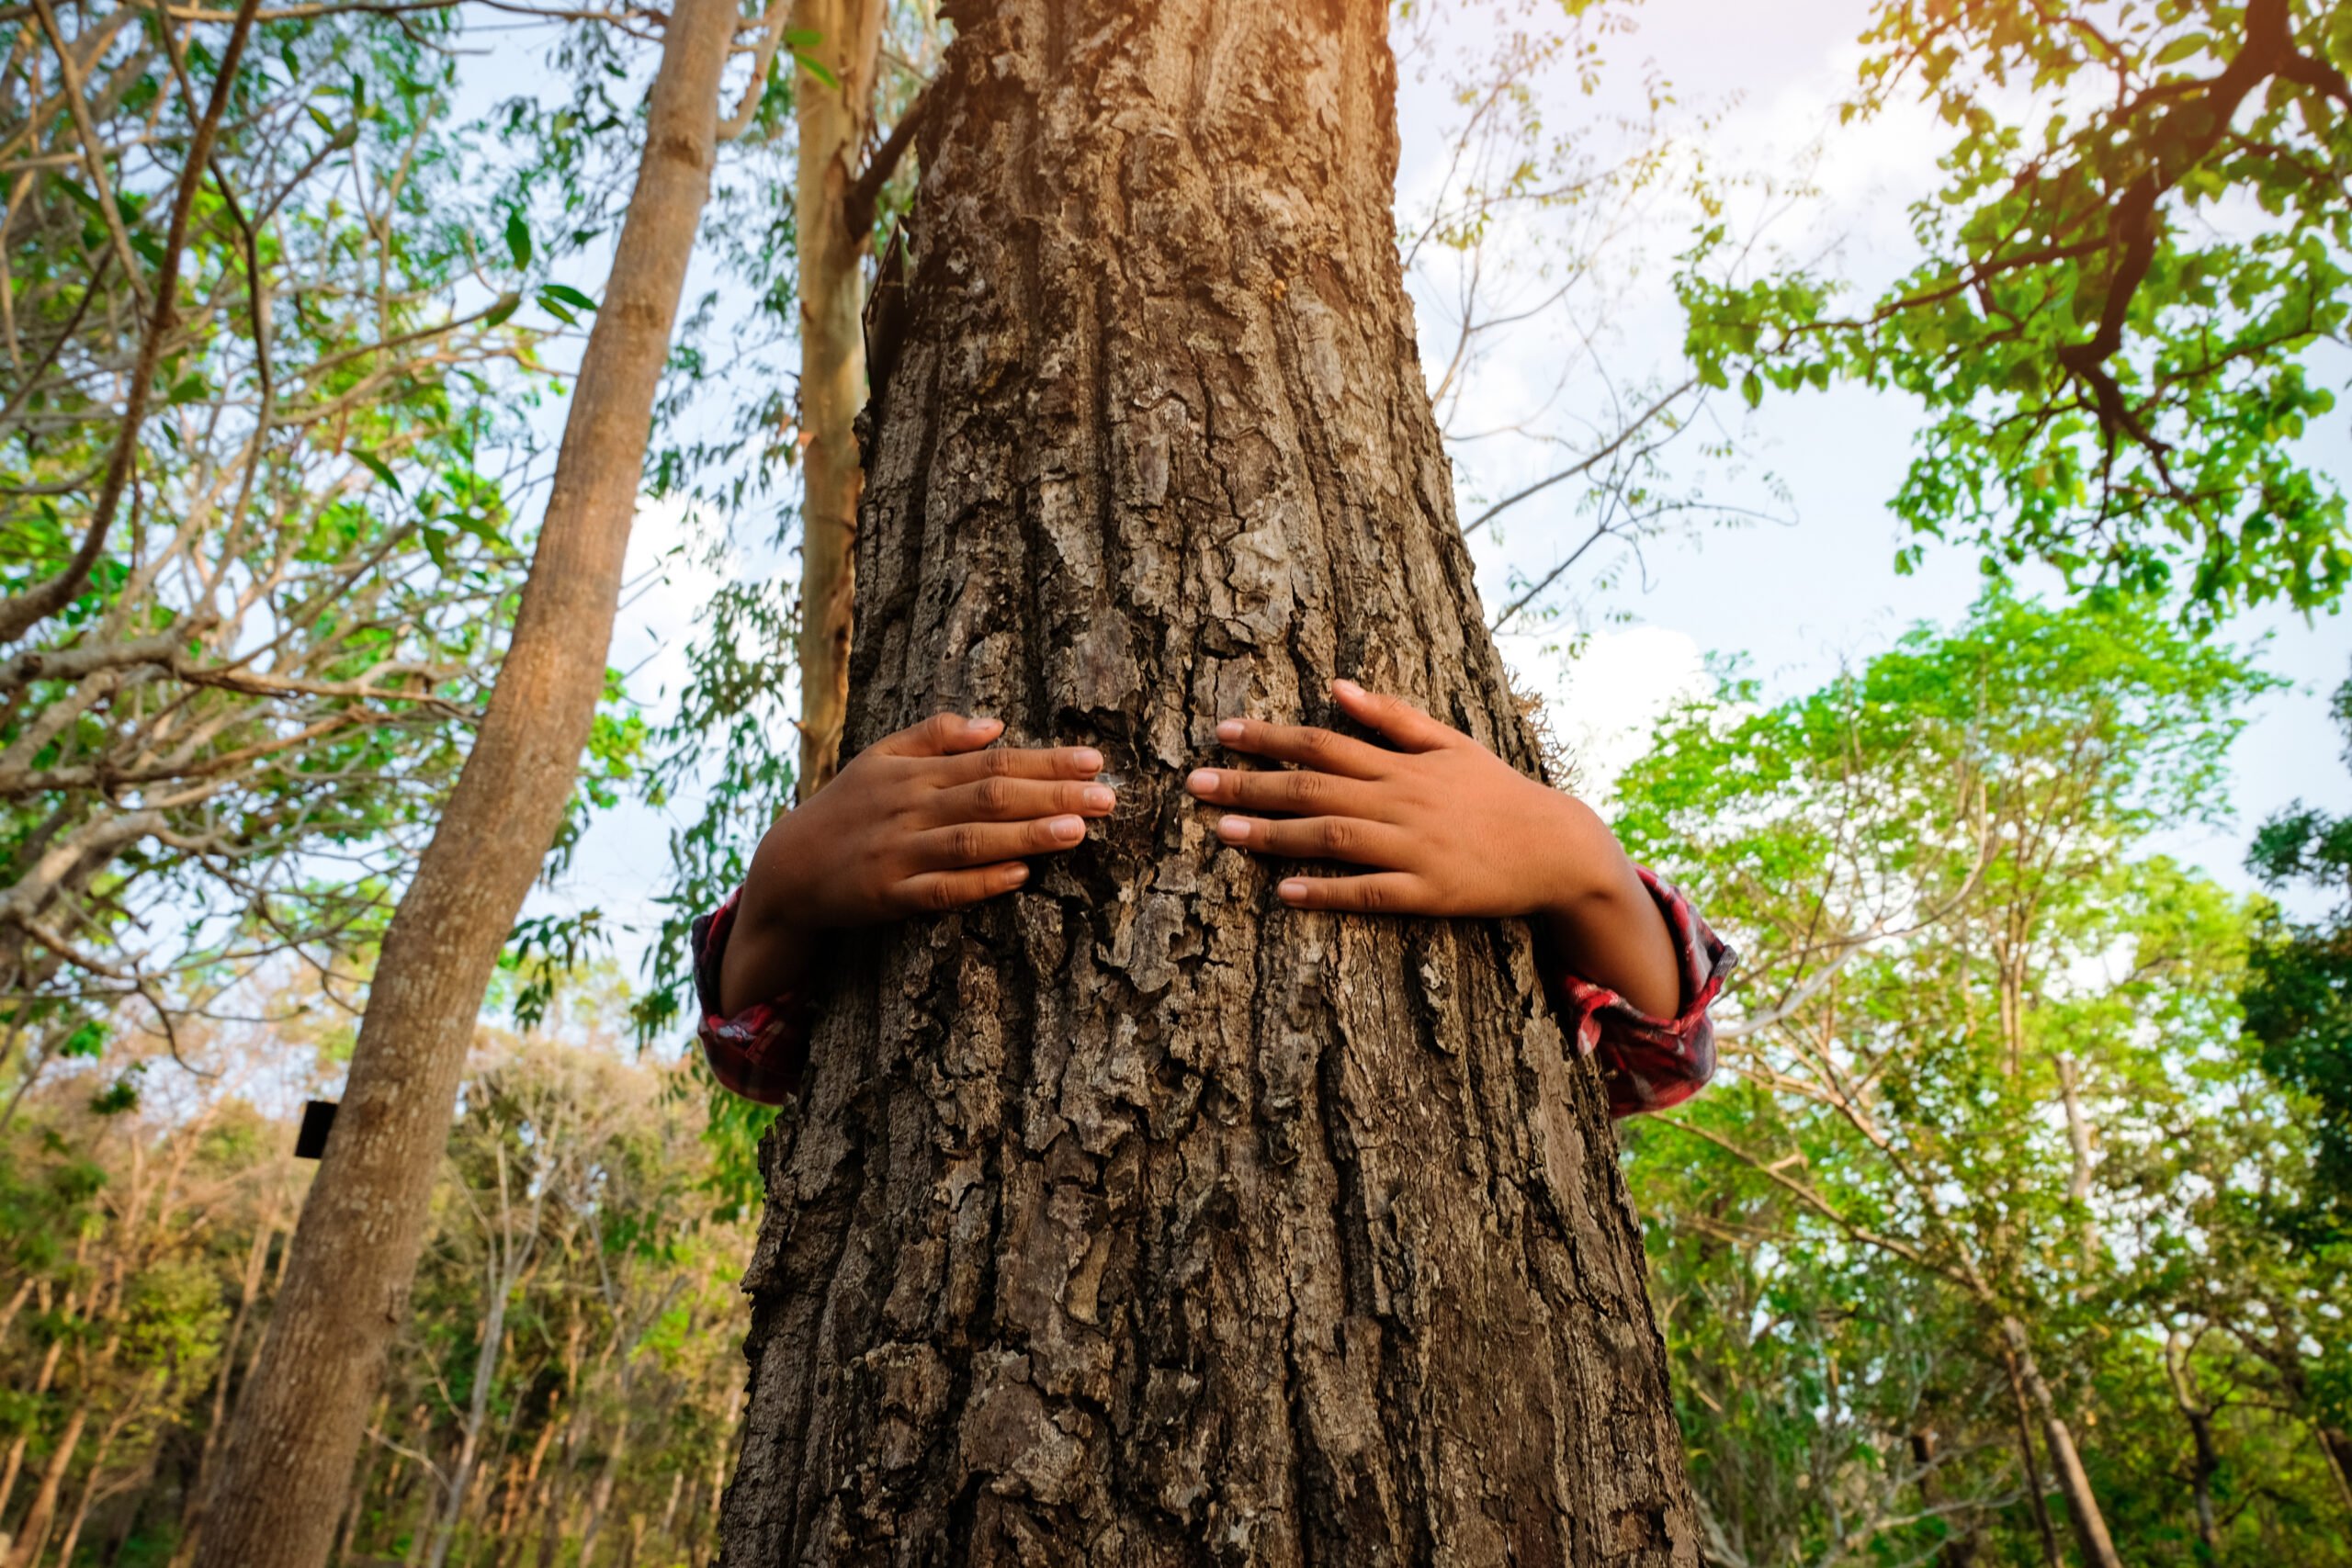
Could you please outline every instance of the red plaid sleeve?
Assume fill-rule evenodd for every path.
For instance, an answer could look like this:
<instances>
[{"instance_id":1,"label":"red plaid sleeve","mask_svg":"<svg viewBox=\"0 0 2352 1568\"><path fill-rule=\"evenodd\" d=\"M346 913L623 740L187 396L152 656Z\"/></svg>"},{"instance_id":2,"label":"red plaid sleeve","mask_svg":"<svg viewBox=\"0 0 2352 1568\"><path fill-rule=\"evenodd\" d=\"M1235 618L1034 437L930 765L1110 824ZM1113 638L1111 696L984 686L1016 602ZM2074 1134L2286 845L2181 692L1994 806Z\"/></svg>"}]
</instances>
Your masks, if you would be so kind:
<instances>
[{"instance_id":1,"label":"red plaid sleeve","mask_svg":"<svg viewBox=\"0 0 2352 1568\"><path fill-rule=\"evenodd\" d=\"M721 1011L719 976L721 960L741 898L740 888L713 911L696 919L690 927L693 970L701 1022L697 1036L710 1069L724 1089L765 1105L782 1105L798 1092L808 1058L809 1011L808 997L790 990L729 1017Z\"/></svg>"},{"instance_id":2,"label":"red plaid sleeve","mask_svg":"<svg viewBox=\"0 0 2352 1568\"><path fill-rule=\"evenodd\" d=\"M1557 1003L1564 1028L1571 1032L1580 1051L1595 1055L1603 1071L1613 1117L1659 1111L1687 1100L1709 1081L1715 1066L1713 1030L1707 1011L1736 961L1736 953L1714 935L1683 895L1645 868L1635 869L1665 917L1676 948L1682 998L1680 1010L1670 1020L1645 1014L1615 991L1570 974L1557 976Z\"/></svg>"}]
</instances>

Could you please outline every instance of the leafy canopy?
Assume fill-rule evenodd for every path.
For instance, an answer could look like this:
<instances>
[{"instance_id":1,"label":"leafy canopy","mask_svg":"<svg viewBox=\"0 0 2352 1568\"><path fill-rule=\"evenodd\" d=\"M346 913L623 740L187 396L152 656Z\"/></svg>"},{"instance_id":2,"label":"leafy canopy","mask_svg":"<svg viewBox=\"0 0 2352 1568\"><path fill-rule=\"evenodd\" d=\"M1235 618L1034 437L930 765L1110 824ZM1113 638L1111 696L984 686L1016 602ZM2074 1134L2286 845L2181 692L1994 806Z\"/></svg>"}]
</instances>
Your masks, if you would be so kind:
<instances>
[{"instance_id":1,"label":"leafy canopy","mask_svg":"<svg viewBox=\"0 0 2352 1568\"><path fill-rule=\"evenodd\" d=\"M1693 362L1712 385L1740 384L1747 398L1845 378L1917 397L1929 420L1893 509L1918 535L1975 545L1991 572L2040 558L2076 585L2177 593L2197 619L2277 599L2303 611L2335 604L2352 573L2342 490L2297 445L2337 404L2313 351L2345 336L2352 235L2351 9L2313 0L1891 0L1877 11L1848 124L1865 125L1907 96L1924 98L1950 130L1939 190L1911 211L1922 262L1871 304L1853 310L1826 275L1801 268L1743 282L1720 275L1736 248L1720 224L1702 235L1680 278ZM1909 570L1925 547L1914 542L1897 558Z\"/></svg>"}]
</instances>

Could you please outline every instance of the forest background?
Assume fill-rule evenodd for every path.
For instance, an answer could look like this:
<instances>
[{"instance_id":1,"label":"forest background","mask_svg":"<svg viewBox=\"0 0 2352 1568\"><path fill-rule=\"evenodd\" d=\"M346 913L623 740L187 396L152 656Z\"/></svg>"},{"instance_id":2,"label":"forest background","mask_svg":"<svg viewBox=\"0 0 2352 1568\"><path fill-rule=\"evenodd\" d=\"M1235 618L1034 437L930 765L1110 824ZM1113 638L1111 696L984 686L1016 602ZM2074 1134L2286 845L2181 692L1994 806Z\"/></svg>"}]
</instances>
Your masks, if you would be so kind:
<instances>
[{"instance_id":1,"label":"forest background","mask_svg":"<svg viewBox=\"0 0 2352 1568\"><path fill-rule=\"evenodd\" d=\"M1713 1557L1725 1564L2052 1561L2076 1551L2018 1350L2050 1381L2125 1562L2344 1562L2352 1494L2341 1192L2340 1057L2296 1055L2311 1012L2265 1006L2263 953L2292 946L2267 897L2315 931L2341 921L2346 777L2329 706L2347 650L2329 605L2224 604L2222 617L2092 603L2032 560L1991 590L1966 540L1926 546L1891 515L1922 418L1905 393L1848 384L1783 396L1693 383L1679 278L1709 225L1749 247L1741 276L1811 266L1875 295L1914 262L1908 204L1932 197L1948 134L1917 105L1840 134L1871 8L1404 8L1403 242L1487 603L1528 686L1637 852L1687 883L1749 963L1727 1012L1725 1081L1692 1109L1627 1132ZM719 888L789 785L791 508L788 120L770 104L721 171L663 410L591 784L493 994L435 1206L425 1269L336 1532L342 1562L654 1563L702 1560L735 1418L750 1125L679 1056L677 922ZM382 798L271 860L309 925L261 942L228 909L285 911L241 881L157 863L107 888L74 947L164 955L139 985L85 966L75 1010L10 1039L0 1521L8 1564L173 1562L266 1316L305 1176L287 1149L299 1100L334 1092L369 951L457 744L434 724L390 727ZM335 101L392 100L447 206L433 221L395 196L347 254L413 222L408 307L472 319L482 333L441 357L483 377L453 421L425 376L401 383L423 413L342 448L326 496L391 493L429 521L401 542L418 599L382 623L439 627L429 664L458 709L493 648L468 615L497 602L534 515L595 279L649 52L624 24L548 25L491 11L360 56L311 104L321 165L347 149ZM2340 412L2278 441L2330 483L2352 468ZM892 17L901 108L939 34L914 6ZM1628 429L1635 437L1567 481L1475 520ZM2306 354L2315 385L2346 384L2340 325ZM482 254L520 285L514 305L484 289ZM546 102L511 96L548 60ZM322 573L369 558L355 533ZM18 985L54 1004L56 970Z\"/></svg>"}]
</instances>

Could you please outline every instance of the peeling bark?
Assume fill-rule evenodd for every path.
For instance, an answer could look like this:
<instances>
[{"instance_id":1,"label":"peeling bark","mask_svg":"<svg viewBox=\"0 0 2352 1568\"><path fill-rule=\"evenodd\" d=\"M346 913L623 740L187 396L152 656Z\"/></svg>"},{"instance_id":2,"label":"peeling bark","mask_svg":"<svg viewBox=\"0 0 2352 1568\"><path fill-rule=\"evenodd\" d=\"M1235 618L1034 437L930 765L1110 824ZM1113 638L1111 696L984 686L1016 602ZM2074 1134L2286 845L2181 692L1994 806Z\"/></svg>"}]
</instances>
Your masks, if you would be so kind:
<instances>
[{"instance_id":1,"label":"peeling bark","mask_svg":"<svg viewBox=\"0 0 2352 1568\"><path fill-rule=\"evenodd\" d=\"M1485 630L1416 354L1393 235L1394 79L1382 6L1013 0L965 9L926 113L912 254L876 361L848 746L948 705L1001 716L1014 741L1095 743L1124 786L1120 812L1012 900L842 942L821 1008L808 1091L763 1149L770 1204L750 1274L752 1379L741 1459L720 1522L723 1563L1697 1562L1697 1533L1638 1242L1597 1076L1556 1027L1523 926L1296 915L1277 906L1269 870L1219 846L1181 784L1232 711L1333 718L1323 692L1334 673L1413 696L1531 772L1541 764Z\"/></svg>"}]
</instances>

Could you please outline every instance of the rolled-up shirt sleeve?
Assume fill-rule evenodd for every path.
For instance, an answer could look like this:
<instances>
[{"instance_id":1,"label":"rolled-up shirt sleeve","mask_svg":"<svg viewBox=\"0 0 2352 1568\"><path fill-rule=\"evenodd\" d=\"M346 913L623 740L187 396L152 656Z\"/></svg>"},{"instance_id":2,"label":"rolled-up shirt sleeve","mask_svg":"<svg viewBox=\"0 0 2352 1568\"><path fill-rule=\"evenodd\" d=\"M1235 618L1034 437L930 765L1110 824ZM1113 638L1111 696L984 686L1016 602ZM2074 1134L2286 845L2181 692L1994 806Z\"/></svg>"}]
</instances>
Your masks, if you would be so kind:
<instances>
[{"instance_id":1,"label":"rolled-up shirt sleeve","mask_svg":"<svg viewBox=\"0 0 2352 1568\"><path fill-rule=\"evenodd\" d=\"M1710 1009L1736 962L1737 953L1713 932L1685 896L1645 868L1636 867L1643 884L1663 914L1675 946L1681 998L1679 1012L1668 1019L1644 1012L1618 992L1570 973L1552 976L1560 1021L1581 1052L1593 1055L1602 1072L1613 1117L1659 1111L1689 1100L1712 1078L1716 1060Z\"/></svg>"},{"instance_id":2,"label":"rolled-up shirt sleeve","mask_svg":"<svg viewBox=\"0 0 2352 1568\"><path fill-rule=\"evenodd\" d=\"M810 1015L809 999L802 991L786 991L730 1016L721 1011L720 964L741 897L739 888L714 910L695 919L690 928L692 967L700 1021L697 1037L709 1068L723 1089L772 1107L788 1102L799 1090L808 1061Z\"/></svg>"}]
</instances>

